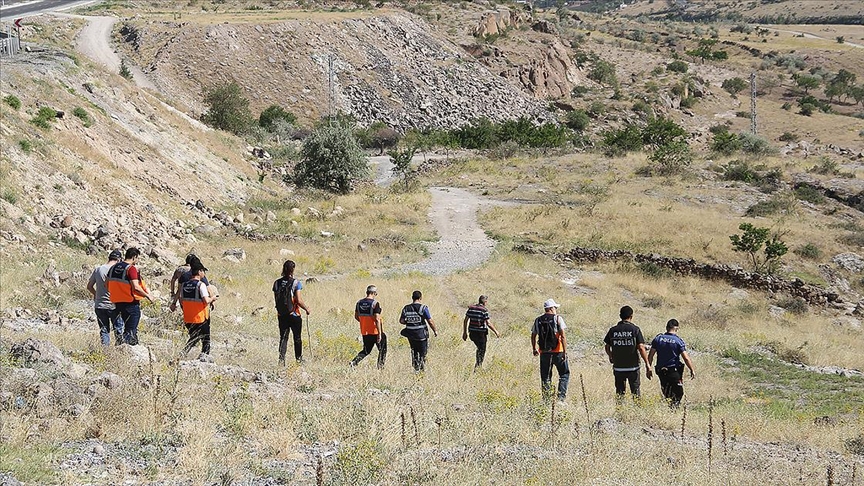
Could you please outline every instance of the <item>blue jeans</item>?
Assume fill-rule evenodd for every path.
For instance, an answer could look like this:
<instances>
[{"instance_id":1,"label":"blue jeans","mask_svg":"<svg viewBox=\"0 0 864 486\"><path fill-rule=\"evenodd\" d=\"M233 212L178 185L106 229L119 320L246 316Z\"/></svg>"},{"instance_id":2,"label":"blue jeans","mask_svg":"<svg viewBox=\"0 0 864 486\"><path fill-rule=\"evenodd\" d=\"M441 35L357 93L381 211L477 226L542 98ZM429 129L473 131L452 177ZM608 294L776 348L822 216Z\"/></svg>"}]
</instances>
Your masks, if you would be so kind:
<instances>
[{"instance_id":1,"label":"blue jeans","mask_svg":"<svg viewBox=\"0 0 864 486\"><path fill-rule=\"evenodd\" d=\"M110 339L111 327L113 326L115 337L115 344L118 345L123 343L124 322L119 313L116 309L104 309L96 308L95 312L100 331L100 336L102 345L106 346L110 345Z\"/></svg>"},{"instance_id":2,"label":"blue jeans","mask_svg":"<svg viewBox=\"0 0 864 486\"><path fill-rule=\"evenodd\" d=\"M559 377L557 392L558 400L563 401L566 397L570 374L569 365L567 361L564 357L564 353L540 353L540 370L542 390L544 398L549 399L553 395L552 381L552 371L553 367L557 369Z\"/></svg>"},{"instance_id":3,"label":"blue jeans","mask_svg":"<svg viewBox=\"0 0 864 486\"><path fill-rule=\"evenodd\" d=\"M124 323L123 342L132 345L138 345L138 327L141 315L140 305L137 301L133 303L115 303L116 310L121 316Z\"/></svg>"}]
</instances>

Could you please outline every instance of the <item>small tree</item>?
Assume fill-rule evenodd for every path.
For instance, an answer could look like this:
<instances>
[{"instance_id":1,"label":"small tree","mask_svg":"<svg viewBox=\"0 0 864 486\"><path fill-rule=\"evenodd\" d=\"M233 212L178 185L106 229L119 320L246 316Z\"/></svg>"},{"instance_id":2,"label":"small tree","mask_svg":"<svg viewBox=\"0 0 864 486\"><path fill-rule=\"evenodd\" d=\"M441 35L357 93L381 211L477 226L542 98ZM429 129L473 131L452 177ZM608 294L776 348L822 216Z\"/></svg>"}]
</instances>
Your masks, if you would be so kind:
<instances>
[{"instance_id":1,"label":"small tree","mask_svg":"<svg viewBox=\"0 0 864 486\"><path fill-rule=\"evenodd\" d=\"M798 74L795 78L796 83L798 87L804 90L805 94L808 94L811 89L816 89L821 85L822 79L818 76L802 74Z\"/></svg>"},{"instance_id":2,"label":"small tree","mask_svg":"<svg viewBox=\"0 0 864 486\"><path fill-rule=\"evenodd\" d=\"M666 65L666 71L681 73L686 73L689 68L688 64L684 61L680 60L675 60Z\"/></svg>"},{"instance_id":3,"label":"small tree","mask_svg":"<svg viewBox=\"0 0 864 486\"><path fill-rule=\"evenodd\" d=\"M347 193L356 181L369 175L368 159L353 134L352 127L345 123L335 122L331 124L323 124L314 130L304 142L301 152L301 161L295 168L293 180L300 186L306 185L333 192Z\"/></svg>"},{"instance_id":4,"label":"small tree","mask_svg":"<svg viewBox=\"0 0 864 486\"><path fill-rule=\"evenodd\" d=\"M687 137L687 133L685 129L672 120L662 117L658 117L650 120L646 126L642 131L642 139L644 145L656 148Z\"/></svg>"},{"instance_id":5,"label":"small tree","mask_svg":"<svg viewBox=\"0 0 864 486\"><path fill-rule=\"evenodd\" d=\"M415 179L416 175L415 171L411 167L412 160L417 149L412 145L401 150L397 148L393 149L387 152L393 165L392 172L400 178L404 184L404 188L406 192L410 190L411 186Z\"/></svg>"},{"instance_id":6,"label":"small tree","mask_svg":"<svg viewBox=\"0 0 864 486\"><path fill-rule=\"evenodd\" d=\"M733 77L723 81L721 87L728 92L734 97L743 90L747 88L748 84L746 81L739 77Z\"/></svg>"},{"instance_id":7,"label":"small tree","mask_svg":"<svg viewBox=\"0 0 864 486\"><path fill-rule=\"evenodd\" d=\"M712 151L726 156L730 156L741 149L741 142L737 135L728 131L729 129L718 131L713 135L713 139L710 147Z\"/></svg>"},{"instance_id":8,"label":"small tree","mask_svg":"<svg viewBox=\"0 0 864 486\"><path fill-rule=\"evenodd\" d=\"M202 116L202 120L212 127L228 131L239 135L244 133L251 124L253 119L249 107L249 100L245 98L239 85L233 81L216 85L206 89L204 93L204 104L208 107L208 111Z\"/></svg>"},{"instance_id":9,"label":"small tree","mask_svg":"<svg viewBox=\"0 0 864 486\"><path fill-rule=\"evenodd\" d=\"M770 235L770 228L758 228L749 223L741 223L738 228L744 233L729 236L735 252L746 253L751 264L754 272L766 271L773 274L779 266L781 257L788 252L788 247L780 239L780 235L776 234Z\"/></svg>"},{"instance_id":10,"label":"small tree","mask_svg":"<svg viewBox=\"0 0 864 486\"><path fill-rule=\"evenodd\" d=\"M615 67L612 63L602 60L598 60L594 65L592 69L588 74L588 78L596 82L605 87L609 86L612 87L616 87L618 83Z\"/></svg>"}]
</instances>

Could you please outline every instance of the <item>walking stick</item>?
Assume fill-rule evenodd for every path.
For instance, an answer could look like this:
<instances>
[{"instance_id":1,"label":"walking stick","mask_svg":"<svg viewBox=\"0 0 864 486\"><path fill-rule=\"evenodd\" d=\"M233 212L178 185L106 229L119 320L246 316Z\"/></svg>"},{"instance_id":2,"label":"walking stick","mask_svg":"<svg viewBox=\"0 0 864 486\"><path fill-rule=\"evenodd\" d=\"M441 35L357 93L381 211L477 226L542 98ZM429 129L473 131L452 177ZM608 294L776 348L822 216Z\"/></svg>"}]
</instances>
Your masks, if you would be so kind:
<instances>
[{"instance_id":1,"label":"walking stick","mask_svg":"<svg viewBox=\"0 0 864 486\"><path fill-rule=\"evenodd\" d=\"M309 325L309 315L307 312L306 320L307 338L310 357L314 359L314 356L312 351L311 338L311 331Z\"/></svg>"}]
</instances>

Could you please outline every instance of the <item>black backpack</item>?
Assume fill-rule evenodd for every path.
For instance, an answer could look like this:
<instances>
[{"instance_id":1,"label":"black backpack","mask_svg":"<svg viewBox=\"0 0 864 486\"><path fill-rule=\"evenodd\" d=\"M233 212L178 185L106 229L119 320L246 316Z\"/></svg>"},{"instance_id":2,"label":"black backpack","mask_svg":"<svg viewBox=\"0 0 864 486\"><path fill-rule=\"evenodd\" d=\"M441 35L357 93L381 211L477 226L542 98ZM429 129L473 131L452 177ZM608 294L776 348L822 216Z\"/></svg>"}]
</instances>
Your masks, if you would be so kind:
<instances>
[{"instance_id":1,"label":"black backpack","mask_svg":"<svg viewBox=\"0 0 864 486\"><path fill-rule=\"evenodd\" d=\"M543 352L550 352L555 350L559 346L558 327L558 316L553 314L544 314L535 320L535 323L537 332L539 349Z\"/></svg>"},{"instance_id":2,"label":"black backpack","mask_svg":"<svg viewBox=\"0 0 864 486\"><path fill-rule=\"evenodd\" d=\"M292 278L287 279L281 279L277 280L277 285L275 293L276 308L279 315L288 315L294 312L295 308L294 301L294 296L296 288L296 280Z\"/></svg>"}]
</instances>

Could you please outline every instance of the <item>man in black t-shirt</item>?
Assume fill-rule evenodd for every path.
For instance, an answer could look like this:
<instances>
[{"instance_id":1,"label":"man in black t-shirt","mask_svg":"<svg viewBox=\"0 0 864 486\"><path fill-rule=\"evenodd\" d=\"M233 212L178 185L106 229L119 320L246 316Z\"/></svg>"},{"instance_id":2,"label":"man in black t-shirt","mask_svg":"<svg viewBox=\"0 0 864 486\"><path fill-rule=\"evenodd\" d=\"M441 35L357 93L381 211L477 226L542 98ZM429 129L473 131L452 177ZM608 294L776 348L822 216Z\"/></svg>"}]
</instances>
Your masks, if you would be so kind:
<instances>
[{"instance_id":1,"label":"man in black t-shirt","mask_svg":"<svg viewBox=\"0 0 864 486\"><path fill-rule=\"evenodd\" d=\"M619 315L621 319L618 324L609 329L604 339L606 353L613 366L613 372L615 379L616 394L619 400L624 398L627 383L629 382L631 394L637 399L640 395L640 365L639 361L640 357L646 366L646 377L650 380L652 376L652 372L644 345L645 341L640 328L632 323L633 309L627 305L620 309Z\"/></svg>"}]
</instances>

